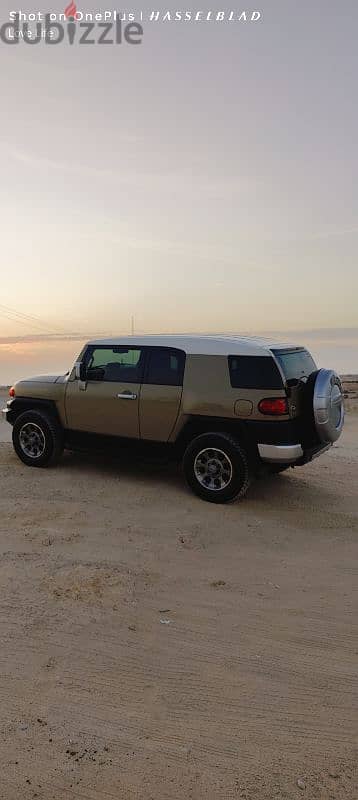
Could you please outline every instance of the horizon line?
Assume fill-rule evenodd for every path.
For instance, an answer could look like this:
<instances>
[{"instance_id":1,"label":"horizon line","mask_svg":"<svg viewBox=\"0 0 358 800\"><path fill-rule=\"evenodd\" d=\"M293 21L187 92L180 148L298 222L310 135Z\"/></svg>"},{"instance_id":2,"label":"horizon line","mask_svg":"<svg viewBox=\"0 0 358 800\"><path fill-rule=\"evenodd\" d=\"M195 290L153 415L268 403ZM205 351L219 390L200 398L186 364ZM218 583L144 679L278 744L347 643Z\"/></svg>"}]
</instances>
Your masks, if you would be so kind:
<instances>
[{"instance_id":1,"label":"horizon line","mask_svg":"<svg viewBox=\"0 0 358 800\"><path fill-rule=\"evenodd\" d=\"M263 334L268 332L280 335L285 335L288 333L312 335L322 334L343 333L350 335L354 334L358 335L358 327L322 327L320 328L307 328L303 329L293 328L288 328L281 330L270 328L252 331L225 331L227 332L189 331L179 332L180 335L207 335L214 336L237 335L250 336ZM31 334L20 336L0 336L0 345L15 344L21 344L41 342L54 342L79 341L97 338L110 338L114 336L113 332L72 332L74 333L35 334ZM128 336L132 335L137 336L154 335L156 334L137 330L134 334L124 333L117 333L116 336ZM174 335L174 333L162 332L158 335Z\"/></svg>"}]
</instances>

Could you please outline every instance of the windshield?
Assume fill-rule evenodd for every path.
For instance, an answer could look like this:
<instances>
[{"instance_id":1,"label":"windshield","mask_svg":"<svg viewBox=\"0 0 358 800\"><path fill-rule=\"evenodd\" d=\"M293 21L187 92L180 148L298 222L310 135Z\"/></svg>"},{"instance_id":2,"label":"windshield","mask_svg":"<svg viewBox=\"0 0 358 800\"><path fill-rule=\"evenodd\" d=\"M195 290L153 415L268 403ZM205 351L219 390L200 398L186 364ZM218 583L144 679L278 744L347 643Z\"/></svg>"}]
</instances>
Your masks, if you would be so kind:
<instances>
[{"instance_id":1,"label":"windshield","mask_svg":"<svg viewBox=\"0 0 358 800\"><path fill-rule=\"evenodd\" d=\"M302 349L288 351L282 350L272 350L284 374L287 381L308 378L311 373L317 369L317 367L312 357L308 351L303 349Z\"/></svg>"}]
</instances>

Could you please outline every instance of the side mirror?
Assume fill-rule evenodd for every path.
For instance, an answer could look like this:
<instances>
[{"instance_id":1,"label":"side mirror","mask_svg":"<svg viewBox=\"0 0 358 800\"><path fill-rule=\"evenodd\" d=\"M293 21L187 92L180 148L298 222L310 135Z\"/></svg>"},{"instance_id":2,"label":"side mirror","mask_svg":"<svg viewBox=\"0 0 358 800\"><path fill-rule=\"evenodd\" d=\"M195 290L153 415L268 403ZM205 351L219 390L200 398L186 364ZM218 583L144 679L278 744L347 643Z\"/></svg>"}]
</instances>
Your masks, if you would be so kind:
<instances>
[{"instance_id":1,"label":"side mirror","mask_svg":"<svg viewBox=\"0 0 358 800\"><path fill-rule=\"evenodd\" d=\"M75 365L75 378L81 381L86 381L87 373L86 367L84 363L82 362L76 362Z\"/></svg>"}]
</instances>

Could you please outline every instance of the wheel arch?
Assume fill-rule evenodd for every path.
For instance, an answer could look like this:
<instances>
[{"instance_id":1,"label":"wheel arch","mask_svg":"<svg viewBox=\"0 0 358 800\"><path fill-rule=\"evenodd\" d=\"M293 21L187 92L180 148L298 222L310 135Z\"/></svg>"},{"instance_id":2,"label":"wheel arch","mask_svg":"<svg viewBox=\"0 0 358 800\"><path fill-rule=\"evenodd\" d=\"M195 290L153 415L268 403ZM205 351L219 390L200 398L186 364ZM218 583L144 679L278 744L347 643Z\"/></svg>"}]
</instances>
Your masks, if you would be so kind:
<instances>
[{"instance_id":1,"label":"wheel arch","mask_svg":"<svg viewBox=\"0 0 358 800\"><path fill-rule=\"evenodd\" d=\"M239 420L210 416L201 416L197 415L189 418L181 430L175 442L175 447L178 457L182 457L187 447L192 440L198 436L205 433L227 433L239 440L245 448L249 457L255 458L257 455L257 446L255 441L245 424L245 420Z\"/></svg>"},{"instance_id":2,"label":"wheel arch","mask_svg":"<svg viewBox=\"0 0 358 800\"><path fill-rule=\"evenodd\" d=\"M53 418L55 418L58 423L62 427L61 421L55 401L50 399L22 397L15 397L10 406L9 412L7 416L9 422L13 425L19 416L25 412L30 411L44 411L50 413Z\"/></svg>"}]
</instances>

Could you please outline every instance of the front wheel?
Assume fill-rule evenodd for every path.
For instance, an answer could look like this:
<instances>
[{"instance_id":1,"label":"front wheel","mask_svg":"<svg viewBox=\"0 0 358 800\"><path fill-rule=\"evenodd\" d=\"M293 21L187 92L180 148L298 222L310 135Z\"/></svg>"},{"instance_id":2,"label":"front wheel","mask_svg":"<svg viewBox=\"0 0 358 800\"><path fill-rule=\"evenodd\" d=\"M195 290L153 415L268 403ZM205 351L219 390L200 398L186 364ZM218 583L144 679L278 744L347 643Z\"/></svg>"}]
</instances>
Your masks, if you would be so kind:
<instances>
[{"instance_id":1,"label":"front wheel","mask_svg":"<svg viewBox=\"0 0 358 800\"><path fill-rule=\"evenodd\" d=\"M33 410L25 412L18 417L14 423L12 436L14 449L20 459L28 466L45 467L55 463L61 456L64 448L63 437L63 431L56 419L45 412Z\"/></svg>"},{"instance_id":2,"label":"front wheel","mask_svg":"<svg viewBox=\"0 0 358 800\"><path fill-rule=\"evenodd\" d=\"M184 455L183 463L184 473L188 484L195 494L205 500L215 503L222 503L244 497L249 487L250 481L249 467L247 453L235 438L228 434L219 432L199 435L189 444Z\"/></svg>"}]
</instances>

